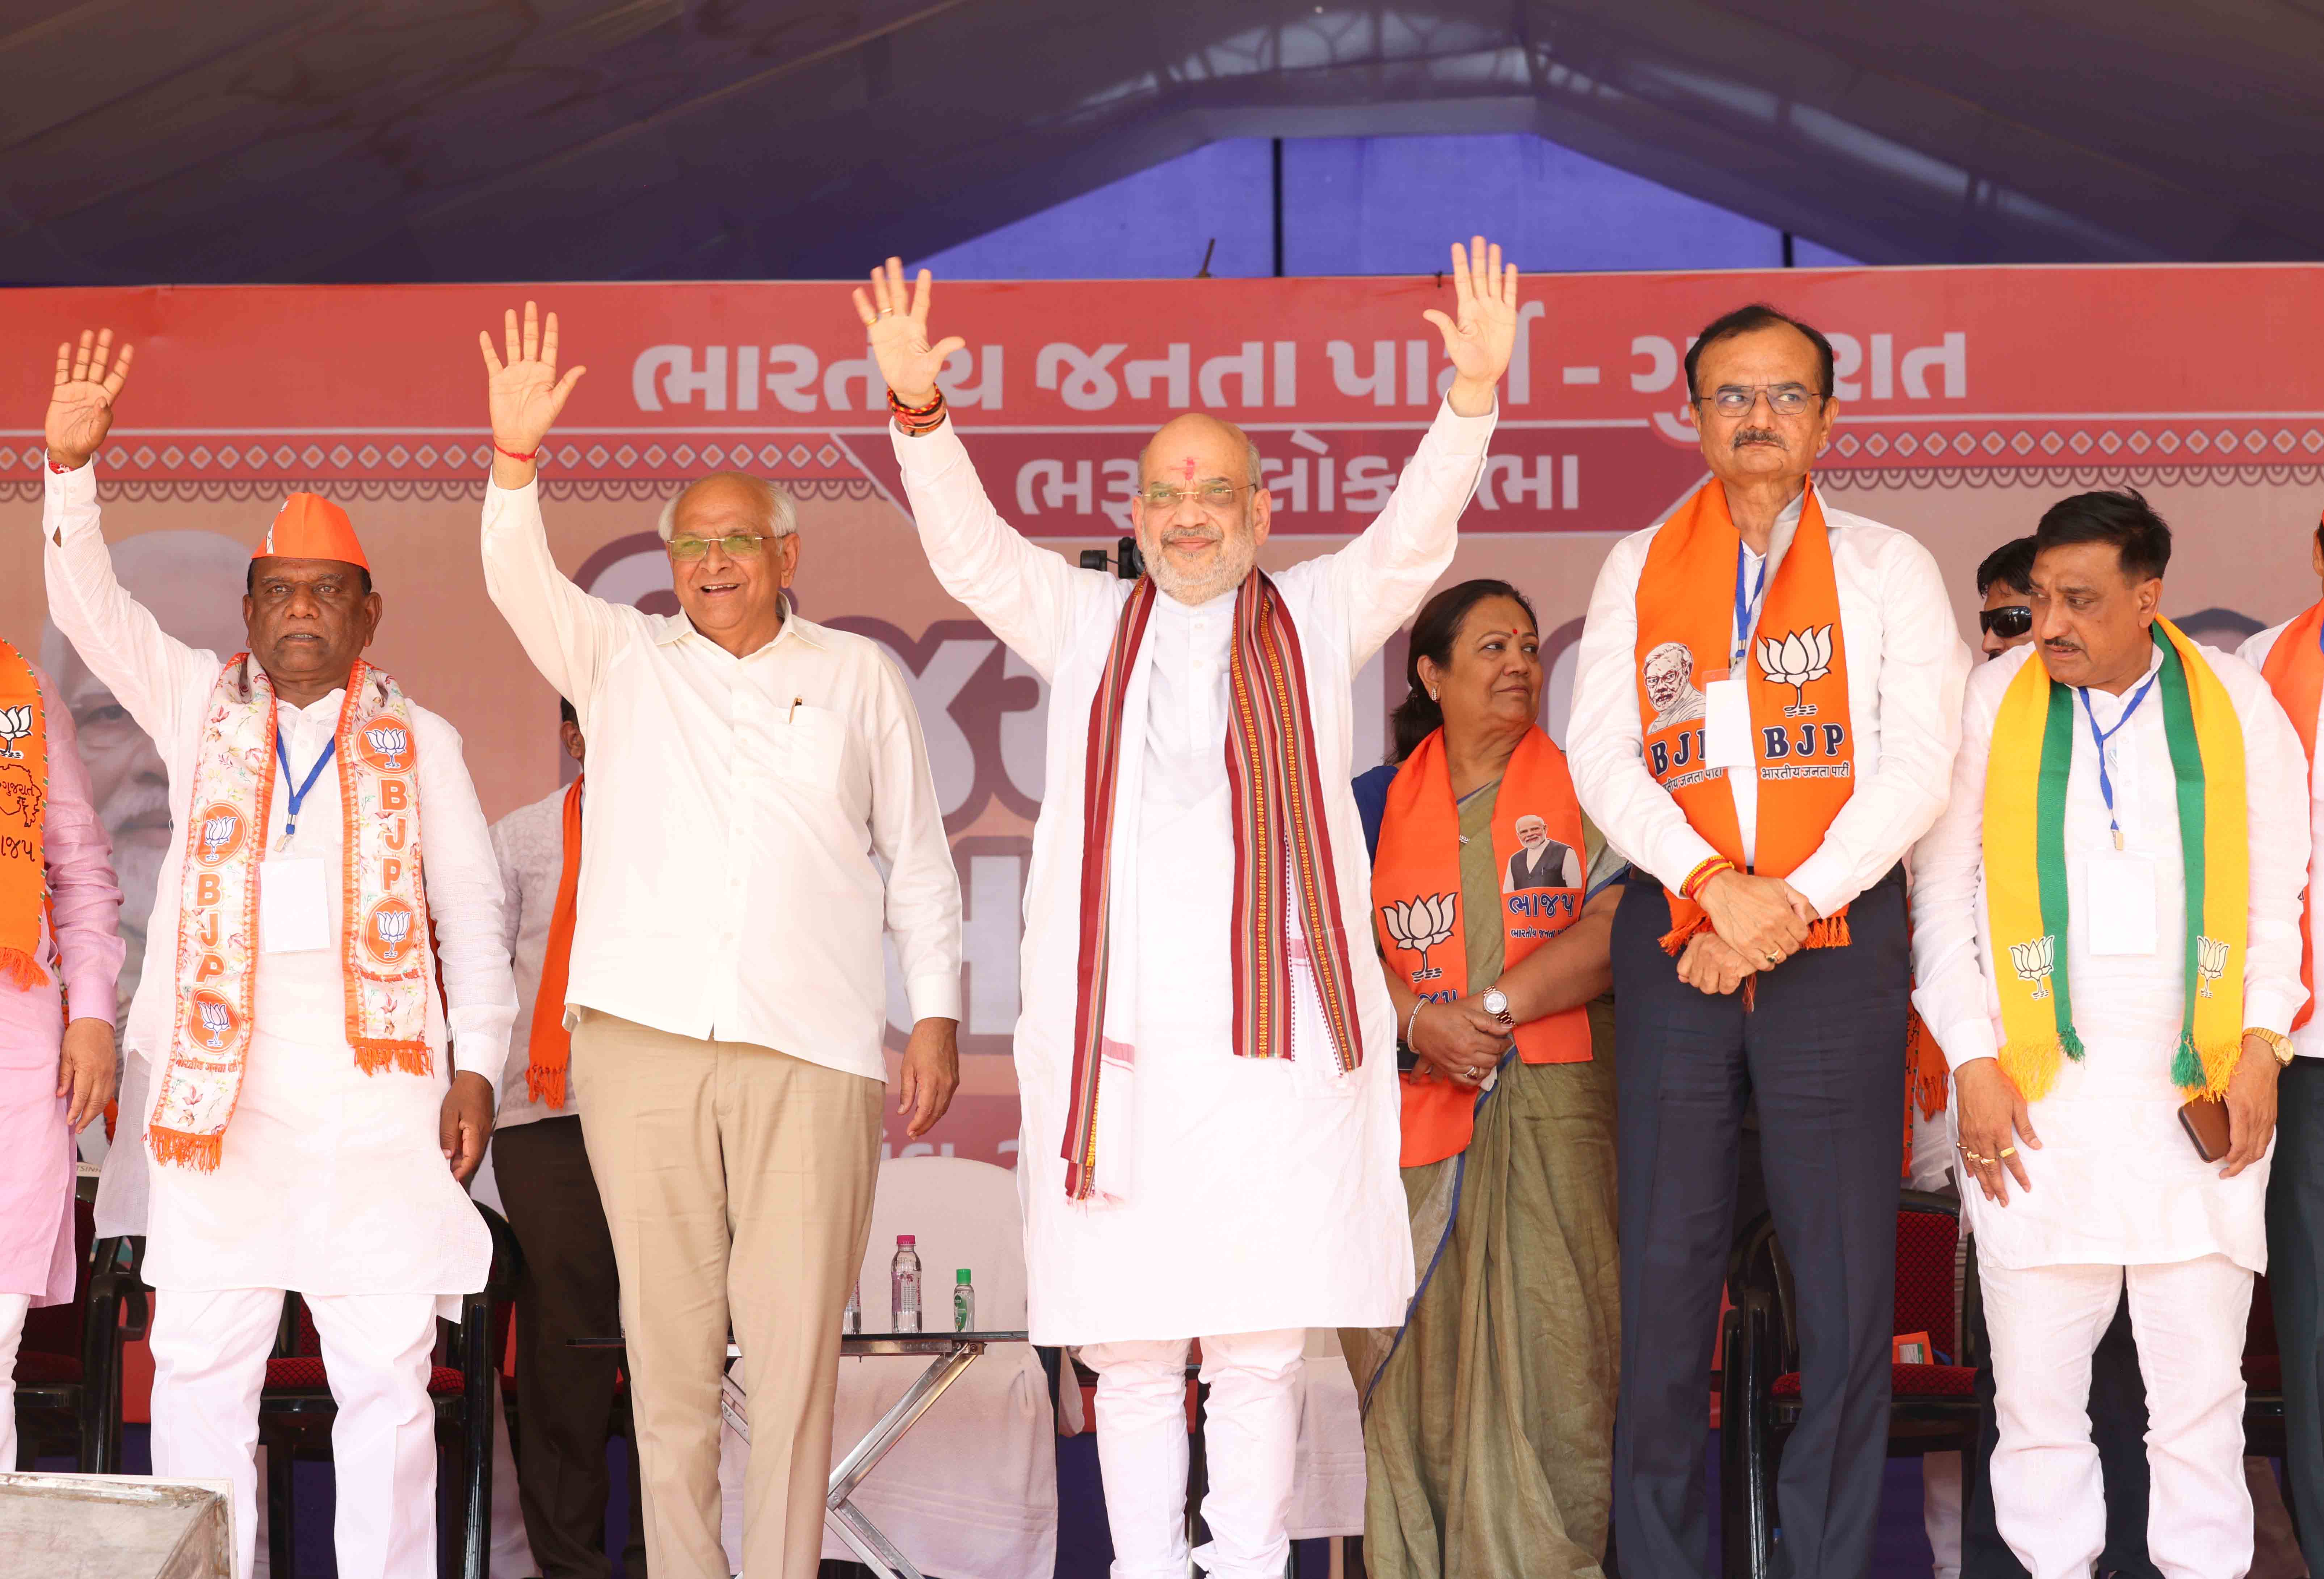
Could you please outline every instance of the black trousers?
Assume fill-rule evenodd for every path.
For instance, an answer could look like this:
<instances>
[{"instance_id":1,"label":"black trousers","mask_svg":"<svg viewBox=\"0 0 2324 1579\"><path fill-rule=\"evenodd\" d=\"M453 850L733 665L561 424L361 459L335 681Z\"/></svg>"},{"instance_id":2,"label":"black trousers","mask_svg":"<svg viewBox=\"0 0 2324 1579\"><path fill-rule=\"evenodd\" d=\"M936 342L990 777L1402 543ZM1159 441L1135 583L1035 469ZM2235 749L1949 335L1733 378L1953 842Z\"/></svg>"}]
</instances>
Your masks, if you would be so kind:
<instances>
[{"instance_id":1,"label":"black trousers","mask_svg":"<svg viewBox=\"0 0 2324 1579\"><path fill-rule=\"evenodd\" d=\"M2303 1556L2311 1574L2324 1574L2324 1061L2296 1056L2282 1072L2278 1088L2278 1124L2267 1203L2269 1253L2268 1278L2282 1366L2287 1446L2284 1479Z\"/></svg>"},{"instance_id":2,"label":"black trousers","mask_svg":"<svg viewBox=\"0 0 2324 1579\"><path fill-rule=\"evenodd\" d=\"M2126 1295L2092 1354L2089 1412L2092 1442L2099 1455L2106 1506L2106 1543L2098 1564L2099 1571L2136 1579L2162 1579L2146 1548L2149 1474L2144 1437L2148 1424L2144 1388ZM1979 1366L1975 1383L1979 1409L1977 1445L1964 1461L1961 1561L1961 1579L2028 1579L2027 1571L1997 1532L1992 1500L1989 1467L1997 1429L1992 1370Z\"/></svg>"},{"instance_id":3,"label":"black trousers","mask_svg":"<svg viewBox=\"0 0 2324 1579\"><path fill-rule=\"evenodd\" d=\"M1849 907L1850 946L1803 951L1757 979L1755 1008L1682 984L1657 940L1669 928L1667 897L1652 879L1635 879L1616 915L1612 948L1616 994L1623 1358L1613 1469L1616 1539L1625 1579L1705 1579L1707 1525L1704 1460L1711 1353L1733 1226L1738 1139L1746 1099L1757 1098L1768 1203L1794 1273L1803 1354L1803 1419L1786 1445L1778 1483L1777 1579L1861 1579L1868 1569L1884 1467L1891 1387L1895 1228L1909 974L1903 879L1894 872Z\"/></svg>"},{"instance_id":4,"label":"black trousers","mask_svg":"<svg viewBox=\"0 0 2324 1579\"><path fill-rule=\"evenodd\" d=\"M509 1222L523 1254L515 1309L520 1503L535 1562L544 1579L608 1579L613 1570L604 1545L609 1493L608 1446L622 1357L619 1351L571 1347L573 1337L604 1337L620 1332L619 1273L576 1115L543 1118L493 1134L494 1170ZM647 1573L635 1450L628 1454L631 1518L622 1568L633 1579Z\"/></svg>"}]
</instances>

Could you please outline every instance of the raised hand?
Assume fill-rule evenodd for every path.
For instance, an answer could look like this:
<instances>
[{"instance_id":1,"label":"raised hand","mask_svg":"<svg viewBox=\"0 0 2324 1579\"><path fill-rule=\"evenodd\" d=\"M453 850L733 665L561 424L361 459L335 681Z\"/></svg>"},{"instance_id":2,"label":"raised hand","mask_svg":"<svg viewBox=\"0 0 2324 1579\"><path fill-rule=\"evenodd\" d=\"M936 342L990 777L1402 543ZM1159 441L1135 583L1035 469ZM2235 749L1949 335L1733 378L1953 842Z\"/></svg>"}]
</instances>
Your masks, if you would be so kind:
<instances>
[{"instance_id":1,"label":"raised hand","mask_svg":"<svg viewBox=\"0 0 2324 1579\"><path fill-rule=\"evenodd\" d=\"M883 268L875 268L870 272L871 294L858 287L852 294L860 319L866 327L868 342L888 387L905 406L924 407L936 397L936 380L949 355L966 345L964 339L954 335L930 346L927 327L932 275L923 268L908 296L899 257L890 257Z\"/></svg>"},{"instance_id":2,"label":"raised hand","mask_svg":"<svg viewBox=\"0 0 2324 1579\"><path fill-rule=\"evenodd\" d=\"M1492 409L1494 387L1512 359L1517 328L1517 270L1503 263L1500 248L1478 235L1466 249L1457 242L1451 246L1452 273L1457 304L1452 317L1433 308L1422 316L1439 329L1456 376L1448 394L1455 411L1464 416L1480 416Z\"/></svg>"},{"instance_id":3,"label":"raised hand","mask_svg":"<svg viewBox=\"0 0 2324 1579\"><path fill-rule=\"evenodd\" d=\"M53 389L45 423L45 438L51 459L76 471L101 446L112 426L114 402L126 380L134 348L124 343L114 355L111 329L82 331L77 349L69 343L59 344Z\"/></svg>"},{"instance_id":4,"label":"raised hand","mask_svg":"<svg viewBox=\"0 0 2324 1579\"><path fill-rule=\"evenodd\" d=\"M535 454L586 368L576 365L559 377L558 371L558 323L555 312L549 313L545 326L540 323L534 302L525 302L521 329L516 311L507 310L504 320L505 362L495 352L488 332L479 331L479 344L487 370L490 418L495 451L493 477L503 487L520 487L531 480L535 463L515 458Z\"/></svg>"}]
</instances>

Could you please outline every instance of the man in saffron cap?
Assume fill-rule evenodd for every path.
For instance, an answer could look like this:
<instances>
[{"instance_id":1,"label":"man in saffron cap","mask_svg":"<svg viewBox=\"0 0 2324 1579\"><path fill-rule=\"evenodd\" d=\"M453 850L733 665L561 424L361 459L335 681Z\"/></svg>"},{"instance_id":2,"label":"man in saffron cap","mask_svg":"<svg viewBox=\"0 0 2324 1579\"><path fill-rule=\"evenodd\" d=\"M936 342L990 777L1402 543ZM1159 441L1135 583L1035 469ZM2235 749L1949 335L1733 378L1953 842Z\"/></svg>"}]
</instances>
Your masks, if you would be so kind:
<instances>
[{"instance_id":1,"label":"man in saffron cap","mask_svg":"<svg viewBox=\"0 0 2324 1579\"><path fill-rule=\"evenodd\" d=\"M152 1464L159 1476L232 1481L238 1579L251 1574L254 1537L256 1408L286 1290L305 1297L334 1396L337 1571L347 1579L420 1579L436 1570L435 1441L428 1390L438 1319L484 1282L490 1238L461 1187L484 1154L516 998L503 930L501 880L457 733L363 658L383 614L362 546L345 511L314 493L291 493L251 559L243 612L249 650L225 656L173 640L115 582L99 524L92 457L106 438L132 356L106 335L60 348L49 414L43 553L51 619L155 743L169 772L176 859L159 877L150 935L171 950L144 971L126 1033L153 1069L152 1098L124 1122L109 1164L131 1158L151 1167L147 1278L160 1292L152 1330Z\"/></svg>"},{"instance_id":2,"label":"man in saffron cap","mask_svg":"<svg viewBox=\"0 0 2324 1579\"><path fill-rule=\"evenodd\" d=\"M1950 1064L1964 1213L1976 1236L1999 1423L1989 1467L1997 1532L2034 1579L2089 1574L2106 1545L2107 1507L2089 1412L2092 1355L2126 1290L2146 1396L2149 1492L2144 1545L2155 1568L2175 1579L2241 1579L2254 1558L2254 1510L2244 1472L2242 1359L2255 1274L2268 1270L2266 1204L2280 1067L2293 1052L2287 1033L2307 996L2300 978L2300 902L2311 849L2300 742L2261 674L2158 618L2172 534L2141 496L2088 492L2059 501L2040 520L2031 575L2034 642L1980 666L1969 686L1948 807L1914 852L1914 1002Z\"/></svg>"}]
</instances>

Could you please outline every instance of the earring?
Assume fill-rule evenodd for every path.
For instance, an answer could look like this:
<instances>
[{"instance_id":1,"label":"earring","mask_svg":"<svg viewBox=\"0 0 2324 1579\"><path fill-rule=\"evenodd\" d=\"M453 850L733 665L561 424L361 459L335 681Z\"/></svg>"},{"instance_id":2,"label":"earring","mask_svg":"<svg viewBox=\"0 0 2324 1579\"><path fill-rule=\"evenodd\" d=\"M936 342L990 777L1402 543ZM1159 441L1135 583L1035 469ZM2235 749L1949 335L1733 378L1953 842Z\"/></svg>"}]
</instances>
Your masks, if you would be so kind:
<instances>
[{"instance_id":1,"label":"earring","mask_svg":"<svg viewBox=\"0 0 2324 1579\"><path fill-rule=\"evenodd\" d=\"M1435 690L1432 688L1427 691L1428 697L1432 703L1439 702L1439 698Z\"/></svg>"}]
</instances>

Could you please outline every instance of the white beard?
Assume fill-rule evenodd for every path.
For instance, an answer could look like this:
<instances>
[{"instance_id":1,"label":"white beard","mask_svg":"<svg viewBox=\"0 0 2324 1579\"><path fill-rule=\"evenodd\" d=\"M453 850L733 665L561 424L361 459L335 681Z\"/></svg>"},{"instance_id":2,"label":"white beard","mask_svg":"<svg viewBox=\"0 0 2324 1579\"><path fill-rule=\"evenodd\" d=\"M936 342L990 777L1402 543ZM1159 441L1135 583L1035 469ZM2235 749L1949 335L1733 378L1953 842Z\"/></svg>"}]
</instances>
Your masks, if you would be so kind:
<instances>
[{"instance_id":1,"label":"white beard","mask_svg":"<svg viewBox=\"0 0 2324 1579\"><path fill-rule=\"evenodd\" d=\"M1198 606L1240 587L1255 564L1256 546L1246 537L1239 543L1224 542L1214 568L1207 574L1189 577L1175 569L1159 552L1147 555L1147 568L1160 591L1189 607Z\"/></svg>"}]
</instances>

